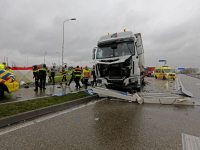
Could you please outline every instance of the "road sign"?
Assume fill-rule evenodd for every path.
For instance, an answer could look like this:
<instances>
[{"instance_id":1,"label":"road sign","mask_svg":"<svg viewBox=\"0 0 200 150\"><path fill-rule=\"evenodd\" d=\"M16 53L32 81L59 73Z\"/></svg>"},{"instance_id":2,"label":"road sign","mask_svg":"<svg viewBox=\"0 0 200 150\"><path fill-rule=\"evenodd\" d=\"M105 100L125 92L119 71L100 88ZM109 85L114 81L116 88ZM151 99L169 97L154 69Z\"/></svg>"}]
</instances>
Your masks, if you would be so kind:
<instances>
[{"instance_id":1,"label":"road sign","mask_svg":"<svg viewBox=\"0 0 200 150\"><path fill-rule=\"evenodd\" d=\"M178 68L178 70L185 70L185 68Z\"/></svg>"},{"instance_id":2,"label":"road sign","mask_svg":"<svg viewBox=\"0 0 200 150\"><path fill-rule=\"evenodd\" d=\"M165 62L167 60L159 60L159 62Z\"/></svg>"}]
</instances>

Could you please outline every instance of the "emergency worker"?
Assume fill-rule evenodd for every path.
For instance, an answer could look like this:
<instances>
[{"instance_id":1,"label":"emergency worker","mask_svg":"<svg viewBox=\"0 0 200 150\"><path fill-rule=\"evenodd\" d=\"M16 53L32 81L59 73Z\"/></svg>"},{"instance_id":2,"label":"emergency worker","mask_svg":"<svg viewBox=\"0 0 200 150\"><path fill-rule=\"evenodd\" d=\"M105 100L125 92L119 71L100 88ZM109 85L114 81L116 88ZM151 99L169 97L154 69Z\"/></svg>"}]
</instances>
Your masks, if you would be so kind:
<instances>
[{"instance_id":1,"label":"emergency worker","mask_svg":"<svg viewBox=\"0 0 200 150\"><path fill-rule=\"evenodd\" d=\"M95 70L95 66L93 65L92 73L93 77L93 85L92 85L93 87L95 83L95 86L97 86L96 77Z\"/></svg>"},{"instance_id":2,"label":"emergency worker","mask_svg":"<svg viewBox=\"0 0 200 150\"><path fill-rule=\"evenodd\" d=\"M74 73L75 69L74 71L73 67L71 67L71 71L70 72L71 78L68 84L69 87L71 83L74 79L75 82L75 77Z\"/></svg>"},{"instance_id":3,"label":"emergency worker","mask_svg":"<svg viewBox=\"0 0 200 150\"><path fill-rule=\"evenodd\" d=\"M85 89L87 89L88 81L88 80L90 76L90 69L89 71L88 66L85 66L85 69L83 69L83 74L85 85Z\"/></svg>"},{"instance_id":4,"label":"emergency worker","mask_svg":"<svg viewBox=\"0 0 200 150\"><path fill-rule=\"evenodd\" d=\"M79 83L82 72L82 70L78 67L80 66L77 66L74 72L76 85L76 88L81 88L80 83Z\"/></svg>"},{"instance_id":5,"label":"emergency worker","mask_svg":"<svg viewBox=\"0 0 200 150\"><path fill-rule=\"evenodd\" d=\"M11 73L13 73L13 72L10 66L7 66L7 69L5 69Z\"/></svg>"},{"instance_id":6,"label":"emergency worker","mask_svg":"<svg viewBox=\"0 0 200 150\"><path fill-rule=\"evenodd\" d=\"M41 87L38 82L39 78L39 70L38 70L36 65L34 66L33 67L33 78L35 78L35 87L34 91L38 91L38 87L40 87L41 90Z\"/></svg>"},{"instance_id":7,"label":"emergency worker","mask_svg":"<svg viewBox=\"0 0 200 150\"><path fill-rule=\"evenodd\" d=\"M46 79L47 71L46 64L43 64L43 67L39 69L40 83L41 88L40 91L43 87L44 91L46 89L45 86Z\"/></svg>"},{"instance_id":8,"label":"emergency worker","mask_svg":"<svg viewBox=\"0 0 200 150\"><path fill-rule=\"evenodd\" d=\"M6 63L4 61L1 65L0 63L0 69L5 70L5 67Z\"/></svg>"},{"instance_id":9,"label":"emergency worker","mask_svg":"<svg viewBox=\"0 0 200 150\"><path fill-rule=\"evenodd\" d=\"M52 67L50 73L49 79L50 77L50 81L51 83L53 80L53 85L55 85L55 80L54 79L55 75L55 71Z\"/></svg>"},{"instance_id":10,"label":"emergency worker","mask_svg":"<svg viewBox=\"0 0 200 150\"><path fill-rule=\"evenodd\" d=\"M63 82L64 79L65 81L66 86L67 84L67 78L66 80L67 69L65 70L63 66L62 68L62 81L59 83L62 84Z\"/></svg>"}]
</instances>

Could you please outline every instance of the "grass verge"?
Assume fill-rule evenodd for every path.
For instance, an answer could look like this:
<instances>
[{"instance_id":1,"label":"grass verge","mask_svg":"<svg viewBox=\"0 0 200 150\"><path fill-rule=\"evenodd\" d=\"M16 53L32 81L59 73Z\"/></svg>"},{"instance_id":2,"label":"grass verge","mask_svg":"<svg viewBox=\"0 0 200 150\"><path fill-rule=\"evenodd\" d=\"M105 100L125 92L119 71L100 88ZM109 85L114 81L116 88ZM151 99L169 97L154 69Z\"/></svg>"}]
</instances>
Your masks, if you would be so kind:
<instances>
[{"instance_id":1,"label":"grass verge","mask_svg":"<svg viewBox=\"0 0 200 150\"><path fill-rule=\"evenodd\" d=\"M44 98L33 100L26 101L10 104L0 105L0 118L17 114L33 110L41 108L58 104L70 101L77 99L82 98L89 96L89 94L85 92L82 91L77 93L72 94L68 94L64 96L58 97L60 96L56 96Z\"/></svg>"},{"instance_id":2,"label":"grass verge","mask_svg":"<svg viewBox=\"0 0 200 150\"><path fill-rule=\"evenodd\" d=\"M62 78L62 77L63 76L54 78L55 82L55 83L60 82L61 82ZM68 75L66 77L68 83L69 81L71 78L72 77ZM48 81L49 83L53 83L51 82L50 82L49 78Z\"/></svg>"}]
</instances>

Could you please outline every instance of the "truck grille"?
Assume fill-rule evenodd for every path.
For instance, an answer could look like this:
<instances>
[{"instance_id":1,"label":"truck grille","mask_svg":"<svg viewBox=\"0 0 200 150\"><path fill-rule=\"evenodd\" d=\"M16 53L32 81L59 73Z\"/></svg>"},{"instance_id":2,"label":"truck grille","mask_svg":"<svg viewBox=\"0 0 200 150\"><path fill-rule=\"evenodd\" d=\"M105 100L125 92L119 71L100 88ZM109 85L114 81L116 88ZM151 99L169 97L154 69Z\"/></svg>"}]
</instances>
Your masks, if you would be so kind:
<instances>
[{"instance_id":1,"label":"truck grille","mask_svg":"<svg viewBox=\"0 0 200 150\"><path fill-rule=\"evenodd\" d=\"M114 79L118 79L122 78L121 69L120 67L112 67L114 68L110 68L109 78Z\"/></svg>"}]
</instances>

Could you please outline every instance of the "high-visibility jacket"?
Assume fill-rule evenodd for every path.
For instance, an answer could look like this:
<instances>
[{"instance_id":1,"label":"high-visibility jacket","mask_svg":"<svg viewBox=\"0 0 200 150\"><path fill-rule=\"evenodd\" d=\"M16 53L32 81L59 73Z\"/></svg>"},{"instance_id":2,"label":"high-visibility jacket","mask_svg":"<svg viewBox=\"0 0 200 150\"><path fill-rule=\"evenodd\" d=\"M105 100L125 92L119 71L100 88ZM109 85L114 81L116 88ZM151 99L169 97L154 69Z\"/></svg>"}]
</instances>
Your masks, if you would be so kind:
<instances>
[{"instance_id":1,"label":"high-visibility jacket","mask_svg":"<svg viewBox=\"0 0 200 150\"><path fill-rule=\"evenodd\" d=\"M55 70L53 69L51 69L50 75L53 76L55 76Z\"/></svg>"},{"instance_id":2,"label":"high-visibility jacket","mask_svg":"<svg viewBox=\"0 0 200 150\"><path fill-rule=\"evenodd\" d=\"M0 69L5 70L5 65L4 64L0 64Z\"/></svg>"},{"instance_id":3,"label":"high-visibility jacket","mask_svg":"<svg viewBox=\"0 0 200 150\"><path fill-rule=\"evenodd\" d=\"M76 70L72 69L71 69L70 73L72 76L73 78L74 76L74 71Z\"/></svg>"},{"instance_id":4,"label":"high-visibility jacket","mask_svg":"<svg viewBox=\"0 0 200 150\"><path fill-rule=\"evenodd\" d=\"M97 76L96 75L95 73L95 69L93 67L92 72L93 77Z\"/></svg>"},{"instance_id":5,"label":"high-visibility jacket","mask_svg":"<svg viewBox=\"0 0 200 150\"><path fill-rule=\"evenodd\" d=\"M47 73L46 75L47 69L45 68L41 68L40 67L39 72L40 77L46 77Z\"/></svg>"},{"instance_id":6,"label":"high-visibility jacket","mask_svg":"<svg viewBox=\"0 0 200 150\"><path fill-rule=\"evenodd\" d=\"M75 77L81 77L82 71L80 68L76 68L74 72Z\"/></svg>"},{"instance_id":7,"label":"high-visibility jacket","mask_svg":"<svg viewBox=\"0 0 200 150\"><path fill-rule=\"evenodd\" d=\"M62 70L62 76L66 76L66 75L68 71L67 69L65 70L66 69Z\"/></svg>"},{"instance_id":8,"label":"high-visibility jacket","mask_svg":"<svg viewBox=\"0 0 200 150\"><path fill-rule=\"evenodd\" d=\"M12 69L8 69L9 72L13 73Z\"/></svg>"},{"instance_id":9,"label":"high-visibility jacket","mask_svg":"<svg viewBox=\"0 0 200 150\"><path fill-rule=\"evenodd\" d=\"M86 79L90 77L90 70L89 69L85 70L87 69L83 69L83 74L85 79L86 77Z\"/></svg>"},{"instance_id":10,"label":"high-visibility jacket","mask_svg":"<svg viewBox=\"0 0 200 150\"><path fill-rule=\"evenodd\" d=\"M34 78L39 77L39 70L37 69L33 69L33 74Z\"/></svg>"}]
</instances>

